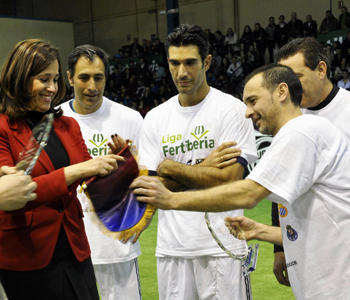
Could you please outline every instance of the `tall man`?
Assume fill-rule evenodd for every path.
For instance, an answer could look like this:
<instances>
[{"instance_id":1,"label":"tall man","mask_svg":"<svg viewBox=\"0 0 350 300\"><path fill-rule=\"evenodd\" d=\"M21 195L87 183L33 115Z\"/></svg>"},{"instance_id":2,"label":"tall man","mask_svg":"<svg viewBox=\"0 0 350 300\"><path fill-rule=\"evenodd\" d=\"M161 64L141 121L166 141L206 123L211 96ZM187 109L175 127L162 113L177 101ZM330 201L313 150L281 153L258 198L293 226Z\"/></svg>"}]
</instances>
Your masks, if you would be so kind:
<instances>
[{"instance_id":1,"label":"tall man","mask_svg":"<svg viewBox=\"0 0 350 300\"><path fill-rule=\"evenodd\" d=\"M303 89L303 97L300 105L304 114L309 114L318 115L326 118L345 134L350 141L350 126L348 126L348 118L350 114L350 92L334 86L330 80L331 65L322 45L314 38L295 39L280 49L277 56L277 61L281 64L291 67L300 79ZM275 246L275 253L274 272L277 279L281 284L289 285L288 277L283 248L279 246ZM278 206L274 202L272 205L272 225L279 226Z\"/></svg>"},{"instance_id":2,"label":"tall man","mask_svg":"<svg viewBox=\"0 0 350 300\"><path fill-rule=\"evenodd\" d=\"M285 245L288 269L291 285L296 299L346 299L350 292L350 270L346 266L350 258L350 237L348 233L350 229L350 171L348 167L350 162L350 141L327 119L309 115L302 115L299 106L302 96L302 87L296 75L289 67L270 65L254 71L247 79L243 98L247 106L246 117L252 119L262 133L274 135L274 139L271 145L247 179L218 187L196 192L173 193L164 188L160 181L154 178L141 177L135 180L131 186L139 196L138 200L147 202L164 209L182 209L194 211L220 211L230 209L253 208L263 199L267 198L283 206L284 212L281 222L281 228L258 224L244 217L226 218L230 222L237 222L248 240L255 238L277 244Z\"/></svg>"},{"instance_id":3,"label":"tall man","mask_svg":"<svg viewBox=\"0 0 350 300\"><path fill-rule=\"evenodd\" d=\"M68 78L71 85L74 89L75 98L61 105L65 115L73 117L78 121L90 154L94 157L107 154L106 144L111 135L118 134L127 139L133 140L136 145L138 144L139 134L143 120L139 113L122 105L116 103L103 96L109 69L108 56L101 48L89 45L83 45L74 49L68 57ZM129 240L126 244L103 235L91 221L89 215L94 213L86 209L88 200L84 194L78 193L85 215L84 222L91 249L91 254L100 294L102 300L122 299L141 299L137 258L141 253L139 242L133 244Z\"/></svg>"},{"instance_id":4,"label":"tall man","mask_svg":"<svg viewBox=\"0 0 350 300\"><path fill-rule=\"evenodd\" d=\"M241 101L208 86L205 74L210 66L209 44L205 32L197 25L181 25L167 36L165 45L171 74L179 94L149 112L145 118L140 139L140 155L142 162L151 173L156 173L171 190L201 189L241 179L246 165L256 159L255 143L252 122L244 118L245 106ZM218 246L212 238L206 226L203 213L159 211L159 215L157 249L156 248L159 294L161 300L180 299L242 299L245 292L240 262L230 259ZM237 163L224 168L207 167L207 161L201 162L216 148L226 141L236 141L242 152ZM224 153L214 161L219 165L230 159L229 155ZM243 244L236 244L234 249L239 249ZM242 215L244 211L240 210L234 214Z\"/></svg>"}]
</instances>

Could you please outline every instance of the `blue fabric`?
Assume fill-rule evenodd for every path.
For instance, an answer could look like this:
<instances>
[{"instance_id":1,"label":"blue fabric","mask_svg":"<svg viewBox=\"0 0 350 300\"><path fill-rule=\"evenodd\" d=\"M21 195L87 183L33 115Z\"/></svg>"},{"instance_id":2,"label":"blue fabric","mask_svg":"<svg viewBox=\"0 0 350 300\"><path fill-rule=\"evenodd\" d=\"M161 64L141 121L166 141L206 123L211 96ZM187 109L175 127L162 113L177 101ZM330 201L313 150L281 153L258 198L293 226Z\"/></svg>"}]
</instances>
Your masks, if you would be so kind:
<instances>
[{"instance_id":1,"label":"blue fabric","mask_svg":"<svg viewBox=\"0 0 350 300\"><path fill-rule=\"evenodd\" d=\"M94 177L90 180L86 181L89 195L95 209L96 214L108 230L115 232L119 232L131 228L140 221L144 214L147 206L147 203L138 202L135 197L132 191L129 190L129 186L133 181L139 175L139 171L137 163L127 147L118 154L128 159L124 162L118 162L118 169L107 176L103 177Z\"/></svg>"}]
</instances>

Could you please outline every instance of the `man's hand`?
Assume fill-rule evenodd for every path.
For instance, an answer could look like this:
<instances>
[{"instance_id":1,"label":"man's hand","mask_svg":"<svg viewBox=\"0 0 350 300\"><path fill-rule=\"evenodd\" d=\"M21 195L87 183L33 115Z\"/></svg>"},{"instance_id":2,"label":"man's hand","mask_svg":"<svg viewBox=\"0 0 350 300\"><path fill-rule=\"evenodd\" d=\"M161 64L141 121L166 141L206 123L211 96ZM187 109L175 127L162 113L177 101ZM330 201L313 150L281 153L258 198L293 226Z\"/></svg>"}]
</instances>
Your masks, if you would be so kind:
<instances>
[{"instance_id":1,"label":"man's hand","mask_svg":"<svg viewBox=\"0 0 350 300\"><path fill-rule=\"evenodd\" d=\"M0 178L0 210L8 211L17 210L22 208L26 205L28 201L32 201L36 199L36 194L32 192L37 188L37 184L33 181L29 175L25 176L23 170L14 174L9 175L5 175Z\"/></svg>"},{"instance_id":2,"label":"man's hand","mask_svg":"<svg viewBox=\"0 0 350 300\"><path fill-rule=\"evenodd\" d=\"M199 164L195 166L202 167L213 167L217 168L222 169L233 164L237 162L237 156L238 158L241 154L241 149L237 148L231 148L237 144L235 141L228 141L223 143L214 150L204 161Z\"/></svg>"},{"instance_id":3,"label":"man's hand","mask_svg":"<svg viewBox=\"0 0 350 300\"><path fill-rule=\"evenodd\" d=\"M226 217L225 220L225 224L228 228L231 234L238 239L243 240L245 240L244 239L248 241L254 239L256 239L259 231L259 223L256 222L244 216L240 216L238 217Z\"/></svg>"},{"instance_id":4,"label":"man's hand","mask_svg":"<svg viewBox=\"0 0 350 300\"><path fill-rule=\"evenodd\" d=\"M174 203L172 197L173 193L168 190L165 187L158 178L147 176L141 176L136 178L130 186L130 189L133 189L134 194L137 196L137 200L142 202L146 202L156 207L163 209L174 209Z\"/></svg>"},{"instance_id":5,"label":"man's hand","mask_svg":"<svg viewBox=\"0 0 350 300\"><path fill-rule=\"evenodd\" d=\"M276 252L275 254L275 258L273 267L273 271L279 283L288 286L290 286L285 258L285 256L284 252Z\"/></svg>"}]
</instances>

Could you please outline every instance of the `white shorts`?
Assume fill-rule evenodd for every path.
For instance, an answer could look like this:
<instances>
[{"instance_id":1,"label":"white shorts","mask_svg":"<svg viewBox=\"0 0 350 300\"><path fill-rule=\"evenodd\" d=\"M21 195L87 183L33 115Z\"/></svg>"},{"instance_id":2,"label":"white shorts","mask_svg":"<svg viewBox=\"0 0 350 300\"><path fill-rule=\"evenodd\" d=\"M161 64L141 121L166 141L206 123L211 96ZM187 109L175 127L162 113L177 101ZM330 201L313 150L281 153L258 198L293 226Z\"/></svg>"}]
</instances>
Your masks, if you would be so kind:
<instances>
[{"instance_id":1,"label":"white shorts","mask_svg":"<svg viewBox=\"0 0 350 300\"><path fill-rule=\"evenodd\" d=\"M103 264L93 265L98 285L99 292L101 300L113 300L117 299L140 300L142 299L141 294L141 290L137 258L123 263Z\"/></svg>"},{"instance_id":2,"label":"white shorts","mask_svg":"<svg viewBox=\"0 0 350 300\"><path fill-rule=\"evenodd\" d=\"M229 257L202 257L190 259L167 257L157 257L158 284L159 292L159 299L164 300L229 300L233 299L238 300L251 298L246 295L246 281L243 277L241 265L241 261L235 260ZM250 290L250 280L248 286Z\"/></svg>"}]
</instances>

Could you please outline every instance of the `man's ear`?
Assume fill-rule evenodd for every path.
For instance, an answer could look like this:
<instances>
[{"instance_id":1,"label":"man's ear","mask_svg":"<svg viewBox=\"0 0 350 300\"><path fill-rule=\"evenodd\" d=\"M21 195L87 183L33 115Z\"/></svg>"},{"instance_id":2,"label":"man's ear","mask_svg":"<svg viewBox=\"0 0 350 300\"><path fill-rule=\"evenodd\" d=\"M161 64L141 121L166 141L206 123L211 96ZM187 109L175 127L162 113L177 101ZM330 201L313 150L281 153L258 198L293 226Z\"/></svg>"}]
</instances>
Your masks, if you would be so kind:
<instances>
[{"instance_id":1,"label":"man's ear","mask_svg":"<svg viewBox=\"0 0 350 300\"><path fill-rule=\"evenodd\" d=\"M317 70L319 74L320 79L323 79L327 77L327 65L324 61L320 61L317 67Z\"/></svg>"},{"instance_id":2,"label":"man's ear","mask_svg":"<svg viewBox=\"0 0 350 300\"><path fill-rule=\"evenodd\" d=\"M278 99L281 103L281 101L285 101L286 100L288 95L289 95L289 89L287 84L283 82L279 84L276 90L278 95Z\"/></svg>"},{"instance_id":3,"label":"man's ear","mask_svg":"<svg viewBox=\"0 0 350 300\"><path fill-rule=\"evenodd\" d=\"M67 76L71 87L73 87L74 84L73 79L70 72L68 70L67 72Z\"/></svg>"},{"instance_id":4,"label":"man's ear","mask_svg":"<svg viewBox=\"0 0 350 300\"><path fill-rule=\"evenodd\" d=\"M204 70L206 71L210 68L212 57L212 56L213 55L209 54L204 61Z\"/></svg>"}]
</instances>

